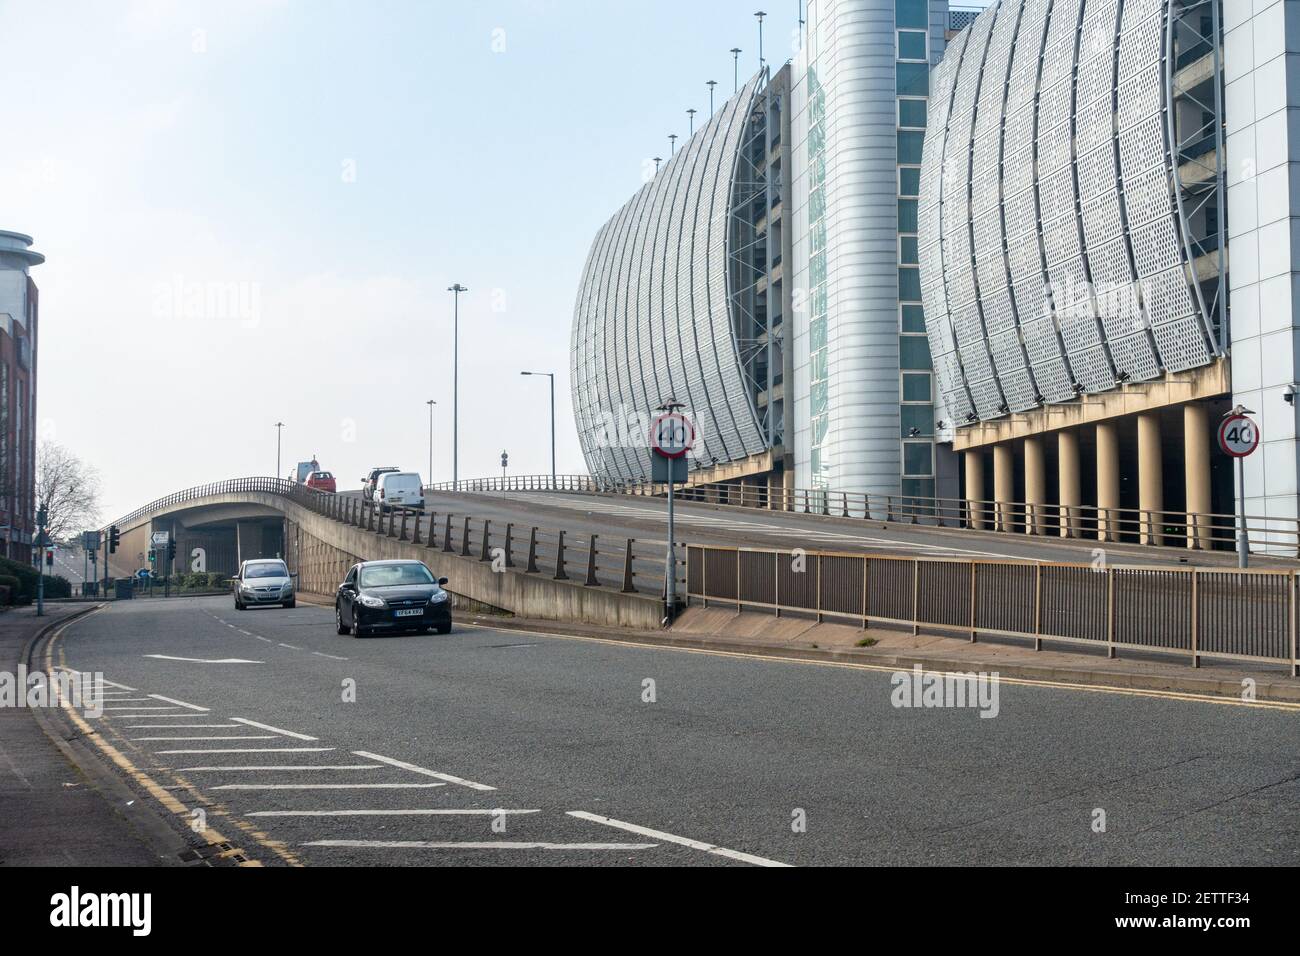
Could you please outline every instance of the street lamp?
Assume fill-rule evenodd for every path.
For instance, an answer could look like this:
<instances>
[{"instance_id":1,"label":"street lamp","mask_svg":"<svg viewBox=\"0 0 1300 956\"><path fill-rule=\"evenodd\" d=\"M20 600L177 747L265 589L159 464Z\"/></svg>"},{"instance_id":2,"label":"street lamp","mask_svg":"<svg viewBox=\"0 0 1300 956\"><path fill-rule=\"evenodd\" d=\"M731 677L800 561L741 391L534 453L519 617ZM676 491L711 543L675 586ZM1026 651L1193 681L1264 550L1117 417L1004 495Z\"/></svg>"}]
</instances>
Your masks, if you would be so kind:
<instances>
[{"instance_id":1,"label":"street lamp","mask_svg":"<svg viewBox=\"0 0 1300 956\"><path fill-rule=\"evenodd\" d=\"M277 429L277 462L275 475L278 479L281 475L281 431L284 426L284 422L278 422L274 424Z\"/></svg>"},{"instance_id":2,"label":"street lamp","mask_svg":"<svg viewBox=\"0 0 1300 956\"><path fill-rule=\"evenodd\" d=\"M757 11L754 15L758 21L759 40L760 73L765 65L763 54L763 21L766 15L765 11Z\"/></svg>"},{"instance_id":3,"label":"street lamp","mask_svg":"<svg viewBox=\"0 0 1300 956\"><path fill-rule=\"evenodd\" d=\"M446 290L453 292L454 302L453 359L453 490L458 489L458 307L459 295L469 290L457 282Z\"/></svg>"},{"instance_id":4,"label":"street lamp","mask_svg":"<svg viewBox=\"0 0 1300 956\"><path fill-rule=\"evenodd\" d=\"M554 377L554 373L542 372L520 371L522 376L546 376L550 381L550 408L551 430L551 464L552 490L555 490L556 478L555 433Z\"/></svg>"},{"instance_id":5,"label":"street lamp","mask_svg":"<svg viewBox=\"0 0 1300 956\"><path fill-rule=\"evenodd\" d=\"M710 115L712 116L715 111L714 106L714 91L718 81L713 80L709 80L706 85L709 87L710 101Z\"/></svg>"},{"instance_id":6,"label":"street lamp","mask_svg":"<svg viewBox=\"0 0 1300 956\"><path fill-rule=\"evenodd\" d=\"M434 406L438 403L434 400L429 400L425 403L429 406L429 462L427 483L432 485L433 469L433 438L434 416Z\"/></svg>"},{"instance_id":7,"label":"street lamp","mask_svg":"<svg viewBox=\"0 0 1300 956\"><path fill-rule=\"evenodd\" d=\"M694 118L697 110L693 108L690 108L686 111L689 118L689 135L693 135Z\"/></svg>"},{"instance_id":8,"label":"street lamp","mask_svg":"<svg viewBox=\"0 0 1300 956\"><path fill-rule=\"evenodd\" d=\"M738 58L740 53L743 52L740 48L733 48L729 51L733 54L733 80L735 91L738 91Z\"/></svg>"}]
</instances>

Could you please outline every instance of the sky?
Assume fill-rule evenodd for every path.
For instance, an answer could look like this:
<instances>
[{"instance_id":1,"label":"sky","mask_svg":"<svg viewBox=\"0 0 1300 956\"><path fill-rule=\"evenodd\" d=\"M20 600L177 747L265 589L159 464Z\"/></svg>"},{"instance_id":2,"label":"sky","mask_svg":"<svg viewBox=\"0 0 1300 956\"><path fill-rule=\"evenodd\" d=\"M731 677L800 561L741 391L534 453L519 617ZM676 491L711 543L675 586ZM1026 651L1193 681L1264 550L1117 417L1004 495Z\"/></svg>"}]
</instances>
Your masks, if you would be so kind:
<instances>
[{"instance_id":1,"label":"sky","mask_svg":"<svg viewBox=\"0 0 1300 956\"><path fill-rule=\"evenodd\" d=\"M732 47L741 47L741 78L758 70L757 8L765 9L764 53L775 68L793 55L799 0L654 1L210 0L0 0L0 58L5 78L5 149L0 150L0 228L28 234L48 261L31 272L40 290L38 431L96 466L102 475L105 522L172 491L225 478L276 473L276 422L283 422L280 475L313 455L349 488L374 464L429 472L429 399L435 400L432 481L451 478L453 282L469 287L460 305L460 477L500 475L500 454L509 451L511 475L550 471L547 379L520 377L520 370L556 373L557 471L585 473L569 400L570 329L577 284L598 227L639 187L652 157L669 152L668 133L687 134L689 107L708 113L708 79L718 80L718 106L732 90Z\"/></svg>"}]
</instances>

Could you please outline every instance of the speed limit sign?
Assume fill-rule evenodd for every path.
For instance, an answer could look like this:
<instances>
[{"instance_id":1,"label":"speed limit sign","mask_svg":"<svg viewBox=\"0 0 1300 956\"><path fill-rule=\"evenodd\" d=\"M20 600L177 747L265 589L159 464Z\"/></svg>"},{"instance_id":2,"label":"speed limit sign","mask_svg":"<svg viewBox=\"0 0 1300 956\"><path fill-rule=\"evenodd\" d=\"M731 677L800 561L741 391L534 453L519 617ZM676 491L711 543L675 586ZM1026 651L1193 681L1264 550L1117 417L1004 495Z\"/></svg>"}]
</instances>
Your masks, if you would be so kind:
<instances>
[{"instance_id":1,"label":"speed limit sign","mask_svg":"<svg viewBox=\"0 0 1300 956\"><path fill-rule=\"evenodd\" d=\"M658 455L671 459L682 458L692 449L695 438L695 430L689 419L684 415L676 412L672 412L655 417L651 427L650 440L652 448Z\"/></svg>"},{"instance_id":2,"label":"speed limit sign","mask_svg":"<svg viewBox=\"0 0 1300 956\"><path fill-rule=\"evenodd\" d=\"M1218 434L1218 443L1224 453L1235 458L1244 458L1252 454L1260 443L1260 433L1258 425L1250 418L1241 414L1233 414L1224 418L1219 427Z\"/></svg>"}]
</instances>

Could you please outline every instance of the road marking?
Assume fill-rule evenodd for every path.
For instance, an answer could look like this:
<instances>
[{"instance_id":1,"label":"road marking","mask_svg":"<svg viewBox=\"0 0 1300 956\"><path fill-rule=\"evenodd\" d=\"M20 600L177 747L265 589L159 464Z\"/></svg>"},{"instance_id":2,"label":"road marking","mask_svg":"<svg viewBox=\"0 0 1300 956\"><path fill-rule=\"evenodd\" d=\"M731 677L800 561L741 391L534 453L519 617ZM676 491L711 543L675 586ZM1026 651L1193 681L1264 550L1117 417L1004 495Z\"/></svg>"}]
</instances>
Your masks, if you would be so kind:
<instances>
[{"instance_id":1,"label":"road marking","mask_svg":"<svg viewBox=\"0 0 1300 956\"><path fill-rule=\"evenodd\" d=\"M203 740L212 741L253 740L271 740L276 739L274 735L240 735L236 736L187 736L130 738L135 742L156 742L199 741Z\"/></svg>"},{"instance_id":2,"label":"road marking","mask_svg":"<svg viewBox=\"0 0 1300 956\"><path fill-rule=\"evenodd\" d=\"M307 741L314 741L319 738L295 732L256 722L249 719L238 717L230 717L231 720L253 727L296 739Z\"/></svg>"},{"instance_id":3,"label":"road marking","mask_svg":"<svg viewBox=\"0 0 1300 956\"><path fill-rule=\"evenodd\" d=\"M395 809L383 809L381 810L287 810L259 811L246 814L251 817L311 817L386 816L441 816L513 814L527 814L540 813L539 809L413 809L409 810Z\"/></svg>"},{"instance_id":4,"label":"road marking","mask_svg":"<svg viewBox=\"0 0 1300 956\"><path fill-rule=\"evenodd\" d=\"M347 661L349 658L329 654L317 651L311 651L313 655L340 661Z\"/></svg>"},{"instance_id":5,"label":"road marking","mask_svg":"<svg viewBox=\"0 0 1300 956\"><path fill-rule=\"evenodd\" d=\"M149 694L150 698L160 700L175 705L204 713L209 712L208 708L203 707L167 697L157 694Z\"/></svg>"},{"instance_id":6,"label":"road marking","mask_svg":"<svg viewBox=\"0 0 1300 956\"><path fill-rule=\"evenodd\" d=\"M481 791L494 791L495 787L481 784L448 774L434 771L406 762L364 751L353 751L354 755L388 764L396 767Z\"/></svg>"},{"instance_id":7,"label":"road marking","mask_svg":"<svg viewBox=\"0 0 1300 956\"><path fill-rule=\"evenodd\" d=\"M268 638L263 637L258 635L251 635L256 637L256 639L266 643L271 644L276 643Z\"/></svg>"},{"instance_id":8,"label":"road marking","mask_svg":"<svg viewBox=\"0 0 1300 956\"><path fill-rule=\"evenodd\" d=\"M302 650L303 648L293 645L281 642L278 646L290 649L297 650Z\"/></svg>"},{"instance_id":9,"label":"road marking","mask_svg":"<svg viewBox=\"0 0 1300 956\"><path fill-rule=\"evenodd\" d=\"M291 753L314 752L327 752L336 749L331 747L322 747L318 748L228 748L206 749L185 749L156 751L159 755L166 754L217 754L240 753Z\"/></svg>"},{"instance_id":10,"label":"road marking","mask_svg":"<svg viewBox=\"0 0 1300 956\"><path fill-rule=\"evenodd\" d=\"M125 729L232 729L239 728L241 725L230 723L228 724L171 724L127 725Z\"/></svg>"},{"instance_id":11,"label":"road marking","mask_svg":"<svg viewBox=\"0 0 1300 956\"><path fill-rule=\"evenodd\" d=\"M608 645L778 663L841 668L894 674L909 669L898 666L841 661L798 658L747 652L676 646L547 631L527 631L488 624L464 622L461 626L502 632L553 637L558 639L590 642ZM999 675L999 683L1008 685L1073 690L1089 692L1278 710L1293 712L1300 711L1300 703L1277 701L1248 701L1235 698L1181 692L1128 688L1100 684L1096 685L1013 677ZM962 676L977 668L985 669L997 666L997 662L972 661L967 671L951 671L925 668L926 672L944 676Z\"/></svg>"},{"instance_id":12,"label":"road marking","mask_svg":"<svg viewBox=\"0 0 1300 956\"><path fill-rule=\"evenodd\" d=\"M229 784L212 787L213 790L316 790L353 789L428 789L446 786L445 782L435 783L386 783L364 784Z\"/></svg>"},{"instance_id":13,"label":"road marking","mask_svg":"<svg viewBox=\"0 0 1300 956\"><path fill-rule=\"evenodd\" d=\"M169 710L173 711L177 709L175 706L146 706L136 705L117 707L109 706L105 705L104 710L150 711L156 711Z\"/></svg>"},{"instance_id":14,"label":"road marking","mask_svg":"<svg viewBox=\"0 0 1300 956\"><path fill-rule=\"evenodd\" d=\"M581 819L624 830L639 835L677 844L739 861L767 867L786 867L790 864L720 847L710 844L602 816L584 811L565 811L568 815Z\"/></svg>"},{"instance_id":15,"label":"road marking","mask_svg":"<svg viewBox=\"0 0 1300 956\"><path fill-rule=\"evenodd\" d=\"M200 659L157 654L147 654L143 657L163 660L209 664L262 664L265 662L235 658L215 659Z\"/></svg>"},{"instance_id":16,"label":"road marking","mask_svg":"<svg viewBox=\"0 0 1300 956\"><path fill-rule=\"evenodd\" d=\"M352 765L290 765L204 766L175 768L176 772L241 771L314 771L357 770L382 769L381 765L375 764L356 764Z\"/></svg>"},{"instance_id":17,"label":"road marking","mask_svg":"<svg viewBox=\"0 0 1300 956\"><path fill-rule=\"evenodd\" d=\"M455 849L478 850L613 850L618 851L653 849L657 844L603 843L556 843L534 842L455 842L399 841L335 840L321 840L301 844L302 846L352 848L395 849Z\"/></svg>"}]
</instances>

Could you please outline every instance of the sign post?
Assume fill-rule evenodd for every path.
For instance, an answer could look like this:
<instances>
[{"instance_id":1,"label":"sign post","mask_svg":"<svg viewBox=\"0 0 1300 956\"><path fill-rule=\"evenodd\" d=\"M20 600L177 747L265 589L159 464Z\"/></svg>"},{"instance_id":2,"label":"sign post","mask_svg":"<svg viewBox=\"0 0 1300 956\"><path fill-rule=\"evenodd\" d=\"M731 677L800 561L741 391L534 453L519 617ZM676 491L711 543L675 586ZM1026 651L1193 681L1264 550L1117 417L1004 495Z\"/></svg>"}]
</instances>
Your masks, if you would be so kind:
<instances>
[{"instance_id":1,"label":"sign post","mask_svg":"<svg viewBox=\"0 0 1300 956\"><path fill-rule=\"evenodd\" d=\"M672 623L676 608L676 581L674 511L674 487L677 482L685 482L687 475L686 456L693 446L695 431L689 419L678 411L684 405L670 398L657 410L662 413L652 423L650 437L652 456L652 480L667 482L667 506L668 538L665 563L665 623Z\"/></svg>"},{"instance_id":2,"label":"sign post","mask_svg":"<svg viewBox=\"0 0 1300 956\"><path fill-rule=\"evenodd\" d=\"M1248 567L1249 555L1249 542L1245 511L1244 460L1258 448L1261 436L1257 423L1247 416L1248 409L1238 405L1221 420L1217 435L1219 446L1224 453L1236 459L1237 511L1237 547L1239 568L1244 569Z\"/></svg>"}]
</instances>

